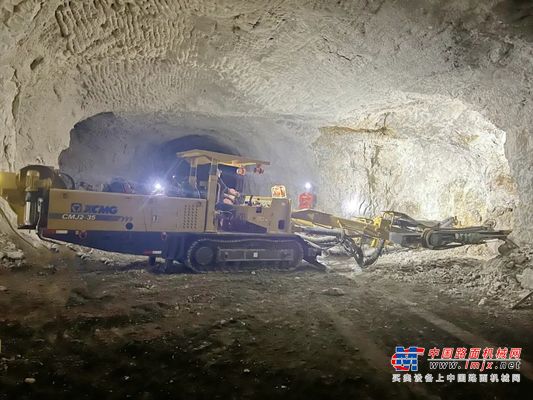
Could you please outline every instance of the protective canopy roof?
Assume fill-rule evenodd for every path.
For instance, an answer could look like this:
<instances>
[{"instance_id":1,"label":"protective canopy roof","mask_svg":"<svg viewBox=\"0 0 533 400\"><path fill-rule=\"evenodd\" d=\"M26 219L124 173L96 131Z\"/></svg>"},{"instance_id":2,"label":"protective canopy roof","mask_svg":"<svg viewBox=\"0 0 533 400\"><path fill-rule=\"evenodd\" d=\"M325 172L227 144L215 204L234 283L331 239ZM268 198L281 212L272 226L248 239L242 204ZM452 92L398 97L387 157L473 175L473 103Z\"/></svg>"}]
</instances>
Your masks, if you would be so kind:
<instances>
[{"instance_id":1,"label":"protective canopy roof","mask_svg":"<svg viewBox=\"0 0 533 400\"><path fill-rule=\"evenodd\" d=\"M188 151L176 153L178 157L190 160L196 159L197 165L210 164L217 161L220 164L237 167L251 165L270 165L271 162L252 159L239 156L203 150L190 150Z\"/></svg>"}]
</instances>

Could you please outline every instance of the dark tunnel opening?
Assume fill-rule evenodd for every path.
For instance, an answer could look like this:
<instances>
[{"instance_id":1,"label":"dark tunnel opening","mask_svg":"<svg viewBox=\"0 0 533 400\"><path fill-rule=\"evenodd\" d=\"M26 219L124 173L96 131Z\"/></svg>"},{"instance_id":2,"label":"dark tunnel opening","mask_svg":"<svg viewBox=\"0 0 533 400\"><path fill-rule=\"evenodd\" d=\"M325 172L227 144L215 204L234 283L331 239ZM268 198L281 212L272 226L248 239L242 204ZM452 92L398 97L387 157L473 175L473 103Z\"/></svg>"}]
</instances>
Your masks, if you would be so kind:
<instances>
[{"instance_id":1,"label":"dark tunnel opening","mask_svg":"<svg viewBox=\"0 0 533 400\"><path fill-rule=\"evenodd\" d=\"M217 132L212 130L187 129L182 127L176 128L166 126L155 129L149 123L143 124L135 120L118 117L114 113L108 112L93 116L76 124L70 134L71 138L69 148L61 152L58 163L61 170L73 177L77 187L102 189L111 182L117 180L126 180L141 193L150 192L155 184L161 184L166 187L180 185L188 178L189 164L184 160L177 157L176 153L196 149L228 154L241 155L236 149L216 138ZM242 189L244 184L241 177L235 173L236 168L220 166L223 180L227 186ZM206 166L199 166L198 171L199 182L207 180L208 171ZM99 155L96 162L94 154Z\"/></svg>"}]
</instances>

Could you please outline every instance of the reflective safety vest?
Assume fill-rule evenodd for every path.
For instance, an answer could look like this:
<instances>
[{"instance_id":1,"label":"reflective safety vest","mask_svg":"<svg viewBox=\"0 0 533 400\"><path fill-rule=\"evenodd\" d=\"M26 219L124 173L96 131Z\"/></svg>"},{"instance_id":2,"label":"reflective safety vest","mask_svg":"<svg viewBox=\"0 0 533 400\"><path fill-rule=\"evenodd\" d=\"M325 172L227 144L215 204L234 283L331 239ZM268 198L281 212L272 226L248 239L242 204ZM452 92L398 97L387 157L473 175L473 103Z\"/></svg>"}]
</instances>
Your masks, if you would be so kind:
<instances>
[{"instance_id":1,"label":"reflective safety vest","mask_svg":"<svg viewBox=\"0 0 533 400\"><path fill-rule=\"evenodd\" d=\"M299 200L298 209L308 209L313 208L315 201L315 197L313 194L308 192L303 192L305 193L300 194L298 200Z\"/></svg>"}]
</instances>

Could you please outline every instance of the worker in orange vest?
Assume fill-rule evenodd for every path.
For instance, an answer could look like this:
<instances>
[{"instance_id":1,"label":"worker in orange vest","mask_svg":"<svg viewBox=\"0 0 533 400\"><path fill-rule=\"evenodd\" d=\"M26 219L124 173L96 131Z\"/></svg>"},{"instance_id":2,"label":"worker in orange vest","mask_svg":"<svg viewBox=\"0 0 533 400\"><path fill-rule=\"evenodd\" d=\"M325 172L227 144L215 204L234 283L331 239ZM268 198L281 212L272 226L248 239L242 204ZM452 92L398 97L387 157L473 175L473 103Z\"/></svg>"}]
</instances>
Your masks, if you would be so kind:
<instances>
[{"instance_id":1,"label":"worker in orange vest","mask_svg":"<svg viewBox=\"0 0 533 400\"><path fill-rule=\"evenodd\" d=\"M298 209L310 209L314 207L315 203L315 196L312 192L312 186L310 183L306 183L305 186L305 192L301 193L298 198Z\"/></svg>"}]
</instances>

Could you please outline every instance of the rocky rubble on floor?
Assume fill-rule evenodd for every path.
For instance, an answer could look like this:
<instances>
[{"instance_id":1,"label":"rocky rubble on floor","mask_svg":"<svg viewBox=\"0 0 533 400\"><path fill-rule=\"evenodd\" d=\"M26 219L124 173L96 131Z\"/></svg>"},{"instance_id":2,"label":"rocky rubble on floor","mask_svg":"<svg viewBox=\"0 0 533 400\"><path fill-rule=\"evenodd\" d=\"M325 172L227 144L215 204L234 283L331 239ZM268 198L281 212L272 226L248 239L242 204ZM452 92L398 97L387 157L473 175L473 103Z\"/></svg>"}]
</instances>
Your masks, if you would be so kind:
<instances>
[{"instance_id":1,"label":"rocky rubble on floor","mask_svg":"<svg viewBox=\"0 0 533 400\"><path fill-rule=\"evenodd\" d=\"M376 266L369 269L365 273L400 281L411 282L415 279L420 282L430 284L441 292L456 296L468 296L480 306L494 304L510 307L523 297L533 290L533 247L523 246L506 255L501 255L488 259L460 257L452 252L413 251L388 257L384 256Z\"/></svg>"},{"instance_id":2,"label":"rocky rubble on floor","mask_svg":"<svg viewBox=\"0 0 533 400\"><path fill-rule=\"evenodd\" d=\"M64 246L74 252L81 260L90 262L101 263L109 267L124 268L139 262L147 263L147 257L143 257L125 254L107 252L102 250L89 248L69 243Z\"/></svg>"},{"instance_id":3,"label":"rocky rubble on floor","mask_svg":"<svg viewBox=\"0 0 533 400\"><path fill-rule=\"evenodd\" d=\"M484 290L487 297L512 305L519 299L533 290L533 248L529 246L525 246L516 249L508 255L496 257L484 263L483 267L480 271L480 285Z\"/></svg>"},{"instance_id":4,"label":"rocky rubble on floor","mask_svg":"<svg viewBox=\"0 0 533 400\"><path fill-rule=\"evenodd\" d=\"M333 287L331 288L329 288L322 291L322 294L330 296L341 296L345 295L345 291L339 288Z\"/></svg>"},{"instance_id":5,"label":"rocky rubble on floor","mask_svg":"<svg viewBox=\"0 0 533 400\"><path fill-rule=\"evenodd\" d=\"M4 233L0 233L0 268L9 269L14 269L19 268L25 265L25 255L23 251L17 248L15 244L10 240L8 235Z\"/></svg>"}]
</instances>

